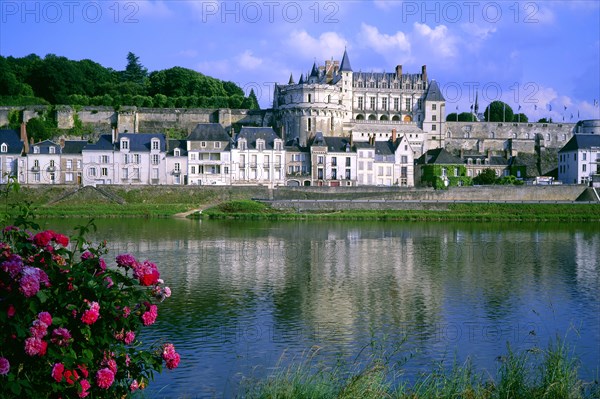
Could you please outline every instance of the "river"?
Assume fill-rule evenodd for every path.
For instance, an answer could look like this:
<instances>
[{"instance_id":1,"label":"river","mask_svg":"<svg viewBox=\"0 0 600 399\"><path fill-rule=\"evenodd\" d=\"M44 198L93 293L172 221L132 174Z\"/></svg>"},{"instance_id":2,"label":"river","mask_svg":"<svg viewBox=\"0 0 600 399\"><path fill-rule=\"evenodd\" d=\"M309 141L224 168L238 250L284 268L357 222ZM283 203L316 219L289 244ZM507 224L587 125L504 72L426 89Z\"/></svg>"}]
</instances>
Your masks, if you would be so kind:
<instances>
[{"instance_id":1,"label":"river","mask_svg":"<svg viewBox=\"0 0 600 399\"><path fill-rule=\"evenodd\" d=\"M515 350L546 349L550 340L564 339L581 361L580 376L585 379L596 378L600 364L600 231L597 224L354 222L267 222L114 219L96 221L97 231L89 236L96 241L107 239L111 253L106 257L114 264L114 255L126 252L156 262L164 279L174 295L159 307L159 320L141 336L146 340L169 338L183 357L179 368L159 374L146 392L149 397L233 397L247 381L261 378L291 362L309 361L315 364L348 364L348 369L358 368L373 355L383 355L400 364L407 381L434 368L470 359L478 372L495 375L499 364L498 357L507 353L507 343ZM65 232L86 221L69 219L41 221L46 226Z\"/></svg>"}]
</instances>

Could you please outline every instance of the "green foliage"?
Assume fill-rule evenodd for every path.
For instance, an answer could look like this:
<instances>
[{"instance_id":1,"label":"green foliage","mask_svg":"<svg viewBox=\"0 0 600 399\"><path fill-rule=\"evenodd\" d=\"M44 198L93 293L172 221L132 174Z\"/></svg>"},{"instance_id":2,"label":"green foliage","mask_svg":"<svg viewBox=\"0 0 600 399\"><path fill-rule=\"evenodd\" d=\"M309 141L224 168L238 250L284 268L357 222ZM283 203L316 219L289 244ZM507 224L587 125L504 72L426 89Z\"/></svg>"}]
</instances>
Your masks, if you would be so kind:
<instances>
[{"instance_id":1,"label":"green foliage","mask_svg":"<svg viewBox=\"0 0 600 399\"><path fill-rule=\"evenodd\" d=\"M37 117L29 120L26 124L27 133L29 138L33 138L34 142L38 142L50 139L54 136L54 130L51 124L42 118Z\"/></svg>"},{"instance_id":2,"label":"green foliage","mask_svg":"<svg viewBox=\"0 0 600 399\"><path fill-rule=\"evenodd\" d=\"M15 226L5 227L0 234L1 253L0 258L0 324L0 362L3 367L0 377L0 389L3 398L37 397L44 398L62 397L66 398L91 397L120 398L148 384L154 373L162 371L164 359L168 368L176 368L179 362L179 356L171 344L154 344L149 350L139 339L139 332L145 326L153 324L157 315L157 303L170 296L170 289L161 285L158 269L150 261L138 262L131 254L116 258L117 267L108 268L103 257L107 252L106 242L94 246L84 236L95 227L92 222L77 228L78 232L71 238L49 230L31 234L28 230L39 228L25 215L17 218Z\"/></svg>"},{"instance_id":3,"label":"green foliage","mask_svg":"<svg viewBox=\"0 0 600 399\"><path fill-rule=\"evenodd\" d=\"M539 119L537 123L553 123L552 118L542 118L540 119Z\"/></svg>"},{"instance_id":4,"label":"green foliage","mask_svg":"<svg viewBox=\"0 0 600 399\"><path fill-rule=\"evenodd\" d=\"M518 180L516 176L512 175L508 175L510 176L504 176L496 180L495 184L502 185L522 185L525 183L521 180Z\"/></svg>"},{"instance_id":5,"label":"green foliage","mask_svg":"<svg viewBox=\"0 0 600 399\"><path fill-rule=\"evenodd\" d=\"M497 178L495 170L490 168L485 168L480 174L473 178L473 183L477 185L490 185L495 184Z\"/></svg>"},{"instance_id":6,"label":"green foliage","mask_svg":"<svg viewBox=\"0 0 600 399\"><path fill-rule=\"evenodd\" d=\"M462 164L450 165L429 164L427 165L421 165L422 176L421 179L421 183L432 187L436 189L445 189L452 186L468 186L472 185L471 178L467 176L467 170L466 166ZM447 187L445 181L449 182ZM443 178L445 175L446 179Z\"/></svg>"},{"instance_id":7,"label":"green foliage","mask_svg":"<svg viewBox=\"0 0 600 399\"><path fill-rule=\"evenodd\" d=\"M501 101L495 100L486 108L484 112L485 121L496 122L509 122L513 121L514 112L511 107L507 104Z\"/></svg>"},{"instance_id":8,"label":"green foliage","mask_svg":"<svg viewBox=\"0 0 600 399\"><path fill-rule=\"evenodd\" d=\"M447 115L446 120L451 122L453 121L457 121L458 116L457 113L454 112Z\"/></svg>"},{"instance_id":9,"label":"green foliage","mask_svg":"<svg viewBox=\"0 0 600 399\"><path fill-rule=\"evenodd\" d=\"M33 54L24 58L0 57L0 105L28 105L51 104L89 105L96 106L182 107L223 108L228 107L258 109L258 102L253 91L246 98L241 88L231 81L224 82L186 68L176 67L150 73L143 66L136 55L130 52L127 56L127 64L124 71L116 71L110 68L106 68L90 60L73 61L50 53L43 59Z\"/></svg>"},{"instance_id":10,"label":"green foliage","mask_svg":"<svg viewBox=\"0 0 600 399\"><path fill-rule=\"evenodd\" d=\"M526 123L530 122L529 121L527 116L523 113L518 113L513 116L513 122Z\"/></svg>"}]
</instances>

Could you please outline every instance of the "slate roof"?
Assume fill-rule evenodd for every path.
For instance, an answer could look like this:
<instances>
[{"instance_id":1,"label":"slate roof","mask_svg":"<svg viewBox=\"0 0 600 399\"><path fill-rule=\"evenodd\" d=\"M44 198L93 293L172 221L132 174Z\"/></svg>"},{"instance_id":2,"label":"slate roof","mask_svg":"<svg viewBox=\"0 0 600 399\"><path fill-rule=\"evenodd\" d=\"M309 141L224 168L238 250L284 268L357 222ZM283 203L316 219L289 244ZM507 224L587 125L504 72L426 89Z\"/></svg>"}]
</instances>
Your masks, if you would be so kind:
<instances>
[{"instance_id":1,"label":"slate roof","mask_svg":"<svg viewBox=\"0 0 600 399\"><path fill-rule=\"evenodd\" d=\"M179 148L180 152L180 156L187 156L187 141L185 140L169 139L168 142L168 148L167 155L170 156L174 156L174 150Z\"/></svg>"},{"instance_id":2,"label":"slate roof","mask_svg":"<svg viewBox=\"0 0 600 399\"><path fill-rule=\"evenodd\" d=\"M417 163L420 164L462 164L464 163L462 159L453 155L446 150L442 148L435 149L429 150L424 154L418 158Z\"/></svg>"},{"instance_id":3,"label":"slate roof","mask_svg":"<svg viewBox=\"0 0 600 399\"><path fill-rule=\"evenodd\" d=\"M120 147L120 141L123 137L129 139L129 152L150 152L151 148L151 142L153 138L157 138L159 141L159 148L161 152L166 152L166 138L164 134L160 133L120 133L118 137L117 143L112 144L112 135L108 134L101 135L96 143L88 144L82 149L88 151L117 151Z\"/></svg>"},{"instance_id":4,"label":"slate roof","mask_svg":"<svg viewBox=\"0 0 600 399\"><path fill-rule=\"evenodd\" d=\"M426 97L425 98L426 101L445 101L445 100L437 83L435 80L432 80L429 85L429 86Z\"/></svg>"},{"instance_id":5,"label":"slate roof","mask_svg":"<svg viewBox=\"0 0 600 399\"><path fill-rule=\"evenodd\" d=\"M485 165L509 165L509 160L502 156L496 156L494 155L489 157L489 163ZM480 154L472 155L467 155L467 154L462 157L464 163L468 163L467 162L470 157L475 163L477 159L480 159L482 166L488 158L487 155Z\"/></svg>"},{"instance_id":6,"label":"slate roof","mask_svg":"<svg viewBox=\"0 0 600 399\"><path fill-rule=\"evenodd\" d=\"M195 129L188 135L187 140L192 141L223 141L230 142L231 140L230 136L228 135L223 126L218 123L202 123L197 125Z\"/></svg>"},{"instance_id":7,"label":"slate roof","mask_svg":"<svg viewBox=\"0 0 600 399\"><path fill-rule=\"evenodd\" d=\"M256 148L256 139L263 139L265 142L265 149L274 149L274 141L279 138L275 132L271 127L242 127L241 131L240 131L236 137L236 142L240 139L247 139L247 145L249 149Z\"/></svg>"},{"instance_id":8,"label":"slate roof","mask_svg":"<svg viewBox=\"0 0 600 399\"><path fill-rule=\"evenodd\" d=\"M592 134L576 134L558 151L561 153L575 151L579 149L589 149L593 147L600 147L600 135Z\"/></svg>"},{"instance_id":9,"label":"slate roof","mask_svg":"<svg viewBox=\"0 0 600 399\"><path fill-rule=\"evenodd\" d=\"M343 55L339 71L341 72L346 71L352 72L352 69L350 63L349 58L347 54L347 51L345 50Z\"/></svg>"},{"instance_id":10,"label":"slate roof","mask_svg":"<svg viewBox=\"0 0 600 399\"><path fill-rule=\"evenodd\" d=\"M62 153L65 154L76 154L81 155L83 148L88 144L87 141L83 140L67 140L64 142L64 146L62 149Z\"/></svg>"},{"instance_id":11,"label":"slate roof","mask_svg":"<svg viewBox=\"0 0 600 399\"><path fill-rule=\"evenodd\" d=\"M335 137L327 136L323 138L327 147L328 152L355 152L355 148L351 147L349 138L339 137Z\"/></svg>"},{"instance_id":12,"label":"slate roof","mask_svg":"<svg viewBox=\"0 0 600 399\"><path fill-rule=\"evenodd\" d=\"M61 153L61 149L60 145L57 144L52 141L48 140L44 140L44 141L36 143L32 146L31 147L30 153L33 154L50 154L50 147L54 147L55 151L54 154L59 154ZM35 152L34 148L36 147L39 149L39 152Z\"/></svg>"},{"instance_id":13,"label":"slate roof","mask_svg":"<svg viewBox=\"0 0 600 399\"><path fill-rule=\"evenodd\" d=\"M6 154L21 154L23 150L23 143L20 139L20 133L15 130L10 130L0 130L0 144L4 143L8 146Z\"/></svg>"}]
</instances>

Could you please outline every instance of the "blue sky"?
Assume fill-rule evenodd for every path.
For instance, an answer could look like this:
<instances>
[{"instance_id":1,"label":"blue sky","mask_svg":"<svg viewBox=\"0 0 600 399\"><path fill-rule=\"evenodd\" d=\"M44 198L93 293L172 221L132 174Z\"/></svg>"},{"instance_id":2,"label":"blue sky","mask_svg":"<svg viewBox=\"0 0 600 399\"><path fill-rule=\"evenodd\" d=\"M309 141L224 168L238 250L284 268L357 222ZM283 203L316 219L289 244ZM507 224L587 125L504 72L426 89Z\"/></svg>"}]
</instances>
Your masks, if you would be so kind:
<instances>
[{"instance_id":1,"label":"blue sky","mask_svg":"<svg viewBox=\"0 0 600 399\"><path fill-rule=\"evenodd\" d=\"M296 79L311 68L313 61L323 64L325 59L340 59L346 47L354 71L391 71L401 63L405 73L418 73L426 63L429 77L439 82L447 101L447 112L468 111L478 88L481 110L491 100L500 99L536 120L542 117L551 117L556 121L575 121L579 119L600 118L600 108L593 103L600 98L600 2L595 0L575 1L339 1L190 1L186 0L76 1L21 1L1 0L0 5L0 55L20 57L33 53L43 56L52 53L74 59L88 58L118 70L125 68L127 52L132 51L150 71L181 65L221 79L234 81L247 91L254 87L262 107L271 106L273 83L287 83L291 72Z\"/></svg>"}]
</instances>

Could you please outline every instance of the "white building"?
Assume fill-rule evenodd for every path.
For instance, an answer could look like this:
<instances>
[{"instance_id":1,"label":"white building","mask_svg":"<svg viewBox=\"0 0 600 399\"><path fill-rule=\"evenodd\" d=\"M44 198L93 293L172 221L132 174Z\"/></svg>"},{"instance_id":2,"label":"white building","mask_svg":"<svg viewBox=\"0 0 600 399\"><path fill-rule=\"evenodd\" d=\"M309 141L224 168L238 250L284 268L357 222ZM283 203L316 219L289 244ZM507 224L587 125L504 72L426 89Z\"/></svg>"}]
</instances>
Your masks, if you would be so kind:
<instances>
[{"instance_id":1,"label":"white building","mask_svg":"<svg viewBox=\"0 0 600 399\"><path fill-rule=\"evenodd\" d=\"M15 130L0 130L0 183L7 183L9 177L17 177L18 181L22 183L25 182L25 174L23 174L23 170L19 170L19 166L25 167L26 158L22 156L24 149L24 144L21 140L19 132Z\"/></svg>"},{"instance_id":2,"label":"white building","mask_svg":"<svg viewBox=\"0 0 600 399\"><path fill-rule=\"evenodd\" d=\"M350 140L342 137L333 137L323 136L322 132L317 132L311 144L311 163L312 185L323 186L352 186L356 185L357 175L357 158L356 149L352 144Z\"/></svg>"},{"instance_id":3,"label":"white building","mask_svg":"<svg viewBox=\"0 0 600 399\"><path fill-rule=\"evenodd\" d=\"M82 157L84 169L83 174L83 185L109 184L152 185L166 184L167 180L166 173L166 140L164 134L123 133L118 134L113 131L113 135L102 135L96 143L86 145L82 151Z\"/></svg>"},{"instance_id":4,"label":"white building","mask_svg":"<svg viewBox=\"0 0 600 399\"><path fill-rule=\"evenodd\" d=\"M166 185L182 185L187 184L188 158L187 151L187 144L186 140L180 140L170 139L167 141L168 149L166 156L166 166L167 178Z\"/></svg>"},{"instance_id":5,"label":"white building","mask_svg":"<svg viewBox=\"0 0 600 399\"><path fill-rule=\"evenodd\" d=\"M357 185L397 186L406 187L414 187L414 152L406 135L398 136L394 129L389 139L384 141L375 139L374 135L368 142L355 142L356 150L358 159L357 164Z\"/></svg>"},{"instance_id":6,"label":"white building","mask_svg":"<svg viewBox=\"0 0 600 399\"><path fill-rule=\"evenodd\" d=\"M188 168L188 184L193 185L231 185L231 159L230 155L231 143L231 138L226 132L222 125L215 123L203 123L197 125L193 131L187 138Z\"/></svg>"},{"instance_id":7,"label":"white building","mask_svg":"<svg viewBox=\"0 0 600 399\"><path fill-rule=\"evenodd\" d=\"M558 153L558 179L565 184L589 184L593 179L598 180L598 175L600 175L600 135L596 134L575 134Z\"/></svg>"},{"instance_id":8,"label":"white building","mask_svg":"<svg viewBox=\"0 0 600 399\"><path fill-rule=\"evenodd\" d=\"M27 155L27 163L28 171L26 181L29 184L60 184L60 170L61 148L59 144L49 140L48 140L31 145L30 151Z\"/></svg>"},{"instance_id":9,"label":"white building","mask_svg":"<svg viewBox=\"0 0 600 399\"><path fill-rule=\"evenodd\" d=\"M273 129L269 127L243 127L240 132L236 137L234 146L231 151L231 164L232 178L231 183L235 185L265 185L271 188L285 184L285 170L286 152L282 138L278 137Z\"/></svg>"},{"instance_id":10,"label":"white building","mask_svg":"<svg viewBox=\"0 0 600 399\"><path fill-rule=\"evenodd\" d=\"M84 147L88 144L87 141L81 140L67 140L61 143L61 149L60 172L61 176L60 179L61 183L66 184L81 185L83 182L83 161L82 152Z\"/></svg>"}]
</instances>

